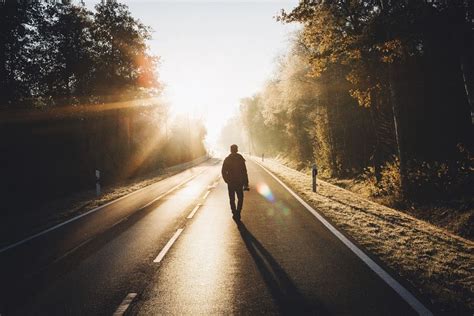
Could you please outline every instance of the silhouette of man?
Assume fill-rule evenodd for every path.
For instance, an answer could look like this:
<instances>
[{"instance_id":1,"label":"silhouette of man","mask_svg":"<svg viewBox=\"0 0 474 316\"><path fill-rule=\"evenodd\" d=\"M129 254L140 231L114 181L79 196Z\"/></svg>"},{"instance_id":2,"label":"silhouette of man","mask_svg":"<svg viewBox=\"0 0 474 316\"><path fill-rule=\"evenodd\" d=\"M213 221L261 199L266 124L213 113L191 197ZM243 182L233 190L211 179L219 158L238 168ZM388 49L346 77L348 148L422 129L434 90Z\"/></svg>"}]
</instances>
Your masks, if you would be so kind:
<instances>
[{"instance_id":1,"label":"silhouette of man","mask_svg":"<svg viewBox=\"0 0 474 316\"><path fill-rule=\"evenodd\" d=\"M231 209L235 220L240 220L240 214L242 209L243 201L243 190L249 190L248 185L248 178L247 171L245 163L245 159L238 152L238 146L234 144L230 146L231 153L226 157L223 163L222 170L222 176L224 180L228 186L228 191ZM235 195L237 195L238 200L237 207L235 204Z\"/></svg>"}]
</instances>

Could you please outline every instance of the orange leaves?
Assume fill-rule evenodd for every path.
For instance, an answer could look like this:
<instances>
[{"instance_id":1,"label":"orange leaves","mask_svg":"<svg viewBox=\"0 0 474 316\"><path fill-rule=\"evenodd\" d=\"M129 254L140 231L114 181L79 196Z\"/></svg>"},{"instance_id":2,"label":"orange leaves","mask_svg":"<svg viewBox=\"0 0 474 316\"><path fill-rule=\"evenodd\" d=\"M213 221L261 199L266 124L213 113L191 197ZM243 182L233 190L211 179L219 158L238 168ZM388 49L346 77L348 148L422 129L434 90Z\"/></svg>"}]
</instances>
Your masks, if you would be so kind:
<instances>
[{"instance_id":1,"label":"orange leaves","mask_svg":"<svg viewBox=\"0 0 474 316\"><path fill-rule=\"evenodd\" d=\"M346 52L347 58L347 62L343 63L345 64L348 64L349 61L361 60L362 56L361 50L356 48L357 49L353 49Z\"/></svg>"},{"instance_id":2,"label":"orange leaves","mask_svg":"<svg viewBox=\"0 0 474 316\"><path fill-rule=\"evenodd\" d=\"M135 57L135 63L137 70L138 68L138 73L137 82L140 87L149 88L155 88L159 87L159 84L156 72L156 65L159 61L159 57L151 56L145 53L141 53Z\"/></svg>"},{"instance_id":3,"label":"orange leaves","mask_svg":"<svg viewBox=\"0 0 474 316\"><path fill-rule=\"evenodd\" d=\"M401 40L399 39L394 39L384 42L385 43L375 45L375 48L381 53L380 60L385 63L392 63L396 60L402 59L403 55L403 45Z\"/></svg>"}]
</instances>

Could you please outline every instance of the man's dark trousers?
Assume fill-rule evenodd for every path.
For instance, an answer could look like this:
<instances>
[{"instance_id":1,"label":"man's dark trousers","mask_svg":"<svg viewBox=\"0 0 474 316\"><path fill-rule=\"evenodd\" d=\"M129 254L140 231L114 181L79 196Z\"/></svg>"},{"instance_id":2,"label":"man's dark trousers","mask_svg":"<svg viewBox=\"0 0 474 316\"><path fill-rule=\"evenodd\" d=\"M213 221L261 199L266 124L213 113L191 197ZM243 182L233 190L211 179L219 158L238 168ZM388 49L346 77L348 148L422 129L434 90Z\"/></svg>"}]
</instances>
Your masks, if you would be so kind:
<instances>
[{"instance_id":1,"label":"man's dark trousers","mask_svg":"<svg viewBox=\"0 0 474 316\"><path fill-rule=\"evenodd\" d=\"M243 199L244 195L243 194L243 186L234 184L228 183L228 191L231 209L234 214L240 215L241 209L242 211ZM235 195L237 195L238 201L237 206L236 208L235 201Z\"/></svg>"}]
</instances>

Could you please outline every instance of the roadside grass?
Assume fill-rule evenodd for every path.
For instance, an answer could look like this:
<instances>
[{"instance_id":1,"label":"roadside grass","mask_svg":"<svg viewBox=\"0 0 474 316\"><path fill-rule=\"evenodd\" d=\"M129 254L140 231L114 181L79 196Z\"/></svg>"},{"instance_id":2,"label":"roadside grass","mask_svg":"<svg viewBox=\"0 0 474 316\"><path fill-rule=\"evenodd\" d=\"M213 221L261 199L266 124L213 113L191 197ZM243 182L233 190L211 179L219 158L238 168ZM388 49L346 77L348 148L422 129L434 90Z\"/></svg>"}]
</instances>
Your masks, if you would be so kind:
<instances>
[{"instance_id":1,"label":"roadside grass","mask_svg":"<svg viewBox=\"0 0 474 316\"><path fill-rule=\"evenodd\" d=\"M423 295L430 298L435 308L443 313L472 315L474 311L474 242L455 235L443 229L404 213L368 200L356 194L324 181L318 179L317 193L313 193L311 189L311 176L281 164L275 160L265 159L265 162L260 162L294 190L305 200L368 251L376 256L386 265L392 269L409 282Z\"/></svg>"},{"instance_id":2,"label":"roadside grass","mask_svg":"<svg viewBox=\"0 0 474 316\"><path fill-rule=\"evenodd\" d=\"M55 225L126 195L183 171L199 164L208 159L207 157L201 157L190 162L159 170L137 178L127 180L109 187L104 187L100 196L96 196L95 190L89 190L83 191L61 198L53 200L32 210L20 210L11 216L3 218L0 224L0 248L44 230Z\"/></svg>"},{"instance_id":3,"label":"roadside grass","mask_svg":"<svg viewBox=\"0 0 474 316\"><path fill-rule=\"evenodd\" d=\"M445 201L440 200L426 201L422 203L416 202L406 202L402 203L397 199L392 196L388 195L381 196L376 194L369 188L365 182L354 179L344 179L330 178L324 180L355 193L374 202L396 209L420 219L424 220L439 227L447 230L461 237L474 241L474 196L467 196L462 198Z\"/></svg>"}]
</instances>

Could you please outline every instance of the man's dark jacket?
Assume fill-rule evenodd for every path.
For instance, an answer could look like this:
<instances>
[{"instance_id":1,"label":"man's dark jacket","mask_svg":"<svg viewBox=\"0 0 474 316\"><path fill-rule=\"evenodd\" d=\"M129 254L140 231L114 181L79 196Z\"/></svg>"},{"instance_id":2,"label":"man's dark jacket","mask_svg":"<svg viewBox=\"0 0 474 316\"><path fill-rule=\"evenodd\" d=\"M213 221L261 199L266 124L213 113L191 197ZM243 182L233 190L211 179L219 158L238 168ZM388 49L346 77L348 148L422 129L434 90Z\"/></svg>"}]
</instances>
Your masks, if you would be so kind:
<instances>
[{"instance_id":1,"label":"man's dark jacket","mask_svg":"<svg viewBox=\"0 0 474 316\"><path fill-rule=\"evenodd\" d=\"M238 153L232 153L226 157L223 163L222 172L222 176L225 182L231 185L242 186L248 186L248 178L247 171L245 163L245 159Z\"/></svg>"}]
</instances>

